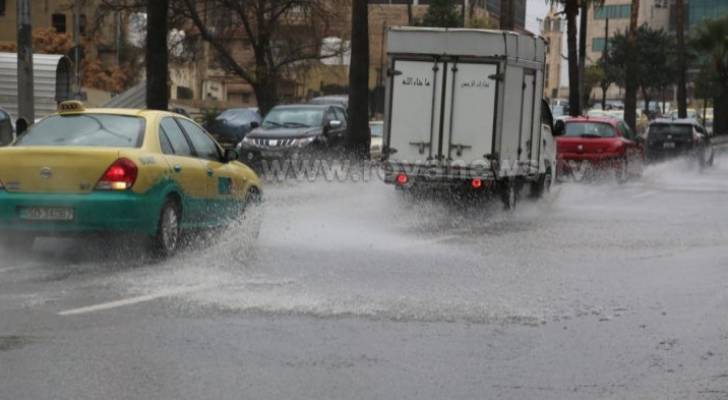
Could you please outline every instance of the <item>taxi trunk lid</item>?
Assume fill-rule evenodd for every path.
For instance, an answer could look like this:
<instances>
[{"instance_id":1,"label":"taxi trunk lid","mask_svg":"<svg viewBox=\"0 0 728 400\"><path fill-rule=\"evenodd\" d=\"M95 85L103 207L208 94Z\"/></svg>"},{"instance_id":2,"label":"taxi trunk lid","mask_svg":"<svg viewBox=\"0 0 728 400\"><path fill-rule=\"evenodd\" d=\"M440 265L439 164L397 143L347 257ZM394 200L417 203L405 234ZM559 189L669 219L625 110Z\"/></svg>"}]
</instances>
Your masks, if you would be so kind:
<instances>
[{"instance_id":1,"label":"taxi trunk lid","mask_svg":"<svg viewBox=\"0 0 728 400\"><path fill-rule=\"evenodd\" d=\"M92 148L56 147L9 147L0 149L0 180L8 192L27 193L87 193L93 191L97 182L107 169L119 156L119 151L115 149Z\"/></svg>"}]
</instances>

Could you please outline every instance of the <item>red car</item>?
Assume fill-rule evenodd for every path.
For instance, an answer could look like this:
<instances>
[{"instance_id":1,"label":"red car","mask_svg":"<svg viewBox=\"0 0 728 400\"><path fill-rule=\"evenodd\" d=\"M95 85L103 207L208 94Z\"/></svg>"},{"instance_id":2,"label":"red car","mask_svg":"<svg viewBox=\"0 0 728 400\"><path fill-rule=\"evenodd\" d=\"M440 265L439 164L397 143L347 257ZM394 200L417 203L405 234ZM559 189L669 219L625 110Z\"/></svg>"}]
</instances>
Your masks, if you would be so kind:
<instances>
[{"instance_id":1,"label":"red car","mask_svg":"<svg viewBox=\"0 0 728 400\"><path fill-rule=\"evenodd\" d=\"M575 117L564 119L562 127L557 126L556 130L563 129L563 135L557 137L557 176L561 179L570 176L577 180L594 177L597 173L604 172L613 173L619 183L623 183L633 176L641 176L644 163L644 140L634 133L624 121L607 117Z\"/></svg>"}]
</instances>

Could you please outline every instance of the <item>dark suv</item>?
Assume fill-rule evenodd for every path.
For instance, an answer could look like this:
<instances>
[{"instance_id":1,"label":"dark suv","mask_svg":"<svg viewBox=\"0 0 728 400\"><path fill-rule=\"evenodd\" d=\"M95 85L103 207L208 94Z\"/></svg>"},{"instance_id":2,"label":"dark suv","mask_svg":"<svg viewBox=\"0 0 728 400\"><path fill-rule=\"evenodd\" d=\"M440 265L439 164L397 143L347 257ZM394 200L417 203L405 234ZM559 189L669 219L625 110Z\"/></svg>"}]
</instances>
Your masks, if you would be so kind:
<instances>
[{"instance_id":1,"label":"dark suv","mask_svg":"<svg viewBox=\"0 0 728 400\"><path fill-rule=\"evenodd\" d=\"M241 155L241 159L249 161L262 158L286 158L317 150L322 150L342 144L348 129L348 117L346 111L343 107L334 105L322 105L301 104L276 106L267 114L260 127L253 130L238 145Z\"/></svg>"},{"instance_id":2,"label":"dark suv","mask_svg":"<svg viewBox=\"0 0 728 400\"><path fill-rule=\"evenodd\" d=\"M714 151L711 141L712 137L696 119L656 119L650 123L646 134L647 148L647 158L651 161L657 161L679 156L686 156L695 157L701 167L713 165Z\"/></svg>"}]
</instances>

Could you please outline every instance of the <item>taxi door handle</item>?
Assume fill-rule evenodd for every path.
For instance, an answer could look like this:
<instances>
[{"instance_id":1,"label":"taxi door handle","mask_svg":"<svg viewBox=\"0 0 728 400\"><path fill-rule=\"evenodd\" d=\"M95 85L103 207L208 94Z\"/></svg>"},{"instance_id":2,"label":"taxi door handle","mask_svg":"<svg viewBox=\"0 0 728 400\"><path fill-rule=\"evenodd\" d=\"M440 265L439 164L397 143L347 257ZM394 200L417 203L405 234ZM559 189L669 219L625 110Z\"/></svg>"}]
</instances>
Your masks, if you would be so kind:
<instances>
[{"instance_id":1,"label":"taxi door handle","mask_svg":"<svg viewBox=\"0 0 728 400\"><path fill-rule=\"evenodd\" d=\"M177 164L173 166L173 170L177 173L181 172L182 169L181 165Z\"/></svg>"}]
</instances>

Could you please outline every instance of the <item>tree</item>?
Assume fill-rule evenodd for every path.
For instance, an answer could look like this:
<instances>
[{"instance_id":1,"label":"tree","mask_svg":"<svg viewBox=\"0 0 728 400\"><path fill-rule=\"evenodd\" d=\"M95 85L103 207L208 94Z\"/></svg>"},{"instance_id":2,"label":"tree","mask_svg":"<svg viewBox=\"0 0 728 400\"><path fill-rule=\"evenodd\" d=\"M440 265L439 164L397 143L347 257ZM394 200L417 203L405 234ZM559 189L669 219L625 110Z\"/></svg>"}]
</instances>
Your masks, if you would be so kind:
<instances>
[{"instance_id":1,"label":"tree","mask_svg":"<svg viewBox=\"0 0 728 400\"><path fill-rule=\"evenodd\" d=\"M606 81L606 75L605 71L599 63L586 67L584 71L583 80L583 85L585 89L583 95L583 104L588 104L591 94L591 89L595 86L600 85Z\"/></svg>"},{"instance_id":2,"label":"tree","mask_svg":"<svg viewBox=\"0 0 728 400\"><path fill-rule=\"evenodd\" d=\"M313 61L334 57L340 53L321 53L321 40L328 35L334 22L346 19L336 17L336 12L342 10L341 1L318 0L174 0L173 13L187 18L194 29L188 29L191 35L195 35L209 44L218 57L223 68L245 80L253 88L260 111L265 114L280 101L280 84L286 73Z\"/></svg>"},{"instance_id":3,"label":"tree","mask_svg":"<svg viewBox=\"0 0 728 400\"><path fill-rule=\"evenodd\" d=\"M624 103L625 107L624 114L625 121L631 129L636 131L636 123L637 93L639 86L637 76L639 67L637 59L638 55L636 43L637 43L638 18L640 5L639 0L632 0L631 5L630 23L627 38L627 54L625 80L625 98Z\"/></svg>"},{"instance_id":4,"label":"tree","mask_svg":"<svg viewBox=\"0 0 728 400\"><path fill-rule=\"evenodd\" d=\"M626 85L629 63L635 63L631 78L642 92L644 101L644 108L647 109L651 98L657 93L661 93L674 82L676 72L673 49L675 45L673 40L665 31L652 29L645 25L643 25L636 30L634 46L635 50L630 50L629 37L624 34L616 34L609 40L608 65L605 69L606 79L622 86Z\"/></svg>"},{"instance_id":5,"label":"tree","mask_svg":"<svg viewBox=\"0 0 728 400\"><path fill-rule=\"evenodd\" d=\"M579 69L577 45L577 29L576 18L579 12L579 0L548 0L553 4L559 4L563 6L566 17L567 25L567 51L568 65L569 87L569 112L571 116L578 116L582 113L580 108L579 77Z\"/></svg>"},{"instance_id":6,"label":"tree","mask_svg":"<svg viewBox=\"0 0 728 400\"><path fill-rule=\"evenodd\" d=\"M154 0L147 3L146 69L146 97L147 109L167 110L169 93L168 84L169 75L168 64L168 22L169 0Z\"/></svg>"},{"instance_id":7,"label":"tree","mask_svg":"<svg viewBox=\"0 0 728 400\"><path fill-rule=\"evenodd\" d=\"M352 0L351 57L349 79L349 110L351 123L349 136L346 141L346 147L350 154L361 159L368 159L369 153L370 133L368 123L368 115L369 103L368 99L369 89L369 45L368 22L368 0Z\"/></svg>"},{"instance_id":8,"label":"tree","mask_svg":"<svg viewBox=\"0 0 728 400\"><path fill-rule=\"evenodd\" d=\"M460 14L458 13L456 3L452 0L431 0L427 10L419 24L423 26L434 27L462 27L462 19Z\"/></svg>"},{"instance_id":9,"label":"tree","mask_svg":"<svg viewBox=\"0 0 728 400\"><path fill-rule=\"evenodd\" d=\"M677 58L677 66L678 84L677 90L678 114L679 118L687 118L687 99L686 76L687 72L686 50L684 34L685 28L685 4L684 0L676 0L675 4L676 16Z\"/></svg>"},{"instance_id":10,"label":"tree","mask_svg":"<svg viewBox=\"0 0 728 400\"><path fill-rule=\"evenodd\" d=\"M711 67L716 85L714 97L714 132L718 134L728 134L728 17L724 17L719 19L707 21L696 29L693 41L693 47L705 54L707 61Z\"/></svg>"}]
</instances>

